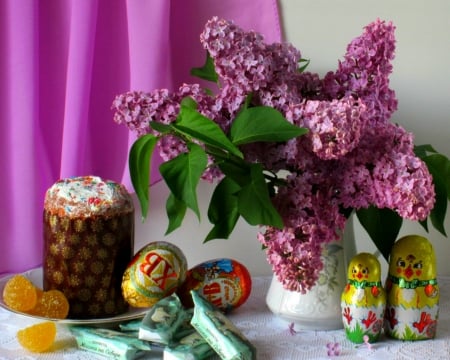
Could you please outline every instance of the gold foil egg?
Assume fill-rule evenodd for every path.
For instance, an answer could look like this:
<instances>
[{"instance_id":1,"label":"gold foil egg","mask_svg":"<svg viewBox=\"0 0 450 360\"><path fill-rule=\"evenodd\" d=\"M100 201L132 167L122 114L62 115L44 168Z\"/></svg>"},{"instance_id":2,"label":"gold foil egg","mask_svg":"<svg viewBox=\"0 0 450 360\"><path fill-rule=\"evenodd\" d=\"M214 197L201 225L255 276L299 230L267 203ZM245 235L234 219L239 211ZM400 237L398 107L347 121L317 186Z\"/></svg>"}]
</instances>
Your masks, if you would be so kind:
<instances>
[{"instance_id":1,"label":"gold foil egg","mask_svg":"<svg viewBox=\"0 0 450 360\"><path fill-rule=\"evenodd\" d=\"M162 241L157 241L148 244L139 250L128 265L122 280L122 293L125 300L133 307L148 307L152 306L161 299L173 293L185 279L187 268L187 261L185 256L181 250L176 246L170 243Z\"/></svg>"}]
</instances>

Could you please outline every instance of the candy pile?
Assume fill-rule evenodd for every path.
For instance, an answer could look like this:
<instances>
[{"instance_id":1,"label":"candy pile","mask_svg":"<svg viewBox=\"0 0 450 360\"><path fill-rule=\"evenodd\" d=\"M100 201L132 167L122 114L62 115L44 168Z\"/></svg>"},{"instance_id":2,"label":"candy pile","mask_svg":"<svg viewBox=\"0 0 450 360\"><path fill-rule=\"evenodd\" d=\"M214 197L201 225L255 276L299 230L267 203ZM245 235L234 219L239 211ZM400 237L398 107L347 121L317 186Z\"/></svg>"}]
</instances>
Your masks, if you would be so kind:
<instances>
[{"instance_id":1,"label":"candy pile","mask_svg":"<svg viewBox=\"0 0 450 360\"><path fill-rule=\"evenodd\" d=\"M178 247L165 241L156 241L148 244L139 250L128 264L122 278L122 294L125 301L131 306L149 308L143 320L136 320L120 325L122 331L78 326L72 326L71 330L80 348L116 358L131 359L149 351L153 354L158 353L166 359L205 359L217 353L223 359L255 359L255 349L224 315L242 305L249 297L251 290L251 277L245 266L233 259L222 258L206 261L188 269L186 257ZM25 275L13 275L4 286L3 299L6 305L15 311L50 319L65 319L69 313L69 303L64 293L58 290L45 291L35 286ZM25 348L34 352L48 351L55 340L56 327L54 322L47 321L21 330L17 334L18 341Z\"/></svg>"},{"instance_id":2,"label":"candy pile","mask_svg":"<svg viewBox=\"0 0 450 360\"><path fill-rule=\"evenodd\" d=\"M3 300L7 306L14 310L41 317L52 319L63 319L67 317L69 310L69 303L65 295L60 290L54 290L44 291L33 284L29 279L22 275L15 275L6 282L3 292Z\"/></svg>"},{"instance_id":3,"label":"candy pile","mask_svg":"<svg viewBox=\"0 0 450 360\"><path fill-rule=\"evenodd\" d=\"M251 277L246 267L235 260L224 258L205 261L187 270L187 261L182 251L173 244L161 240L147 244L139 250L128 265L122 279L122 293L126 301L132 306L149 308L143 320L136 320L121 325L119 330L93 328L82 326L70 327L80 348L119 359L132 359L137 357L156 356L167 360L176 359L190 359L197 360L206 359L216 354L223 359L255 359L256 349L224 315L242 305L249 297L251 290Z\"/></svg>"},{"instance_id":4,"label":"candy pile","mask_svg":"<svg viewBox=\"0 0 450 360\"><path fill-rule=\"evenodd\" d=\"M256 349L220 310L193 290L191 293L194 305L194 309L185 309L177 295L173 294L157 302L147 313L143 320L132 321L121 326L122 331L76 326L71 327L72 333L75 337L80 348L117 359L130 359L160 356L165 360L180 360L185 359L200 360L207 359L216 354L222 359L231 360L251 360L256 359Z\"/></svg>"},{"instance_id":5,"label":"candy pile","mask_svg":"<svg viewBox=\"0 0 450 360\"><path fill-rule=\"evenodd\" d=\"M54 290L44 291L33 284L29 279L22 275L14 275L7 281L3 290L3 300L6 305L12 309L21 312L45 318L54 319L62 319L66 318L69 312L69 302L63 293L58 290ZM20 344L26 349L33 352L42 352L47 351L51 348L56 336L56 326L54 322L50 321L46 321L28 327L17 332L17 338Z\"/></svg>"}]
</instances>

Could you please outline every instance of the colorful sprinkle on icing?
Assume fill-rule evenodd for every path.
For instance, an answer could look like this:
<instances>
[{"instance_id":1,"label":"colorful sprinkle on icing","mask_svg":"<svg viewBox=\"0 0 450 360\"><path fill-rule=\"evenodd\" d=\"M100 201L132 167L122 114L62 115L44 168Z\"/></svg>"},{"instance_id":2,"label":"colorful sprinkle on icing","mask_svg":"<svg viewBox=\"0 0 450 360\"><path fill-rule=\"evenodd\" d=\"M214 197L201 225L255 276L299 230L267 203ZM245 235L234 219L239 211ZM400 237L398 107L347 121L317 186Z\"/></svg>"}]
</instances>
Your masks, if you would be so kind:
<instances>
[{"instance_id":1,"label":"colorful sprinkle on icing","mask_svg":"<svg viewBox=\"0 0 450 360\"><path fill-rule=\"evenodd\" d=\"M50 213L72 218L79 217L86 217L94 215L113 215L119 213L130 212L134 209L131 197L123 185L94 176L84 176L62 179L58 181L48 189L45 198L44 209Z\"/></svg>"}]
</instances>

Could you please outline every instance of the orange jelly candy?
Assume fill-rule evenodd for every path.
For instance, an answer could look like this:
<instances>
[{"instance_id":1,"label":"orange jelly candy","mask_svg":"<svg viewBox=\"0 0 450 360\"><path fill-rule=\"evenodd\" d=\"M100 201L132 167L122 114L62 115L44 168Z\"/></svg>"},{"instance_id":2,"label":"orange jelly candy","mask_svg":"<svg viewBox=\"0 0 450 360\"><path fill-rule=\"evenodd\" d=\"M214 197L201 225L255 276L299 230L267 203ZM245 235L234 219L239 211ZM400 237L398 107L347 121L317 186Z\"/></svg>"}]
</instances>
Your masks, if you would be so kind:
<instances>
[{"instance_id":1,"label":"orange jelly candy","mask_svg":"<svg viewBox=\"0 0 450 360\"><path fill-rule=\"evenodd\" d=\"M50 349L56 337L56 326L54 322L49 321L47 322L39 323L28 327L18 331L17 334L17 338L20 344L26 349L32 352L44 352Z\"/></svg>"},{"instance_id":2,"label":"orange jelly candy","mask_svg":"<svg viewBox=\"0 0 450 360\"><path fill-rule=\"evenodd\" d=\"M37 302L37 294L36 289L32 282L23 275L15 275L9 279L5 285L3 292L3 300L7 306L14 310L25 312L30 310L34 308Z\"/></svg>"},{"instance_id":3,"label":"orange jelly candy","mask_svg":"<svg viewBox=\"0 0 450 360\"><path fill-rule=\"evenodd\" d=\"M38 298L36 306L28 312L30 314L48 318L57 319L63 319L67 317L69 310L69 303L65 295L60 291L55 289L43 292L38 290Z\"/></svg>"}]
</instances>

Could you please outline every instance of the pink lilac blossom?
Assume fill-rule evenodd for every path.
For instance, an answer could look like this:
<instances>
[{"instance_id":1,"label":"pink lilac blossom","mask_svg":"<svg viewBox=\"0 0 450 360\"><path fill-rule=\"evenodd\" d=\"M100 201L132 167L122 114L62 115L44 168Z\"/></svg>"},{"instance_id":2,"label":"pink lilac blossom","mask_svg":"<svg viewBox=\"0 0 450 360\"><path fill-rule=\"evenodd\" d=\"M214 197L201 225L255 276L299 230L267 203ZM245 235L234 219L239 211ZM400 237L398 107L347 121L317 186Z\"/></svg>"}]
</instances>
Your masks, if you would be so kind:
<instances>
[{"instance_id":1,"label":"pink lilac blossom","mask_svg":"<svg viewBox=\"0 0 450 360\"><path fill-rule=\"evenodd\" d=\"M290 74L295 73L298 68L297 64L300 59L300 52L290 44L285 43L265 44L262 36L254 31L245 31L234 24L222 19L214 17L206 23L204 32L200 35L201 43L214 60L215 69L222 83L241 87L246 92L253 92L265 88L269 85L278 81L283 82L283 78L288 78Z\"/></svg>"},{"instance_id":2,"label":"pink lilac blossom","mask_svg":"<svg viewBox=\"0 0 450 360\"><path fill-rule=\"evenodd\" d=\"M371 124L378 121L386 122L397 108L397 102L394 91L389 88L389 76L393 68L391 62L394 58L395 52L395 38L394 34L395 28L391 22L378 20L366 26L363 34L355 39L348 45L346 53L336 72L327 74L324 79L324 93L331 98L338 98L345 95L355 95L366 104L368 111L368 118Z\"/></svg>"},{"instance_id":3,"label":"pink lilac blossom","mask_svg":"<svg viewBox=\"0 0 450 360\"><path fill-rule=\"evenodd\" d=\"M340 344L336 342L337 343L327 343L326 348L327 346L327 355L330 357L339 356L341 352Z\"/></svg>"},{"instance_id":4,"label":"pink lilac blossom","mask_svg":"<svg viewBox=\"0 0 450 360\"><path fill-rule=\"evenodd\" d=\"M366 346L368 350L372 350L372 344L368 341L370 340L368 335L364 335L363 338L364 343Z\"/></svg>"},{"instance_id":5,"label":"pink lilac blossom","mask_svg":"<svg viewBox=\"0 0 450 360\"><path fill-rule=\"evenodd\" d=\"M320 270L322 270L322 256L323 245L339 238L339 232L345 225L345 218L339 211L338 203L332 199L331 194L315 190L317 184L321 183L319 175L307 173L303 176L289 175L287 179L287 185L280 188L278 194L274 199L274 203L283 218L285 227L281 230L276 228L268 227L264 234L260 234L258 238L267 249L268 261L273 267L280 282L287 288L304 293L314 285L318 278Z\"/></svg>"},{"instance_id":6,"label":"pink lilac blossom","mask_svg":"<svg viewBox=\"0 0 450 360\"><path fill-rule=\"evenodd\" d=\"M139 136L148 133L158 134L149 127L149 121L157 121L168 124L175 121L179 113L181 100L188 95L197 102L199 112L214 121L227 133L237 113L251 92L253 105L265 105L279 110L289 122L309 129L308 135L282 143L258 143L245 145L241 148L247 160L262 163L265 169L272 171L288 170L287 185L279 188L272 201L280 213L286 226L282 230L269 227L257 237L266 248L268 260L278 278L287 289L305 292L314 285L323 266L321 256L324 245L336 239L346 224L340 208L363 208L373 205L392 209L405 219L424 220L434 206L435 194L431 176L425 164L413 154L413 136L400 126L391 123L390 119L397 106L395 92L388 87L395 49L394 26L389 22L377 20L365 27L363 34L351 41L335 72L330 71L321 79L318 74L298 71L301 52L290 44L266 44L262 36L256 32L243 30L232 22L214 17L206 25L200 37L200 41L213 60L219 79L219 89L213 96L196 84L183 84L175 93L162 89L149 92L129 92L118 96L113 103L115 121L125 125ZM163 160L169 160L186 150L185 144L177 137L164 137L157 143ZM210 158L210 165L202 178L212 181L223 176Z\"/></svg>"},{"instance_id":7,"label":"pink lilac blossom","mask_svg":"<svg viewBox=\"0 0 450 360\"><path fill-rule=\"evenodd\" d=\"M318 279L320 271L323 269L323 263L321 259L322 248L320 244L308 241L301 241L293 228L286 227L281 230L273 228L269 228L264 234L258 234L258 238L262 244L268 246L267 251L267 257L268 261L273 267L278 278L286 288L304 293L314 285Z\"/></svg>"},{"instance_id":8,"label":"pink lilac blossom","mask_svg":"<svg viewBox=\"0 0 450 360\"><path fill-rule=\"evenodd\" d=\"M308 128L311 132L305 136L311 141L310 149L320 158L327 160L340 158L354 149L358 145L365 119L365 105L351 97L345 97L338 100L326 101L312 100L305 103L302 115L302 120L299 125Z\"/></svg>"},{"instance_id":9,"label":"pink lilac blossom","mask_svg":"<svg viewBox=\"0 0 450 360\"><path fill-rule=\"evenodd\" d=\"M300 332L298 331L296 331L295 328L295 324L296 323L292 322L288 325L288 330L290 335L293 336Z\"/></svg>"}]
</instances>

